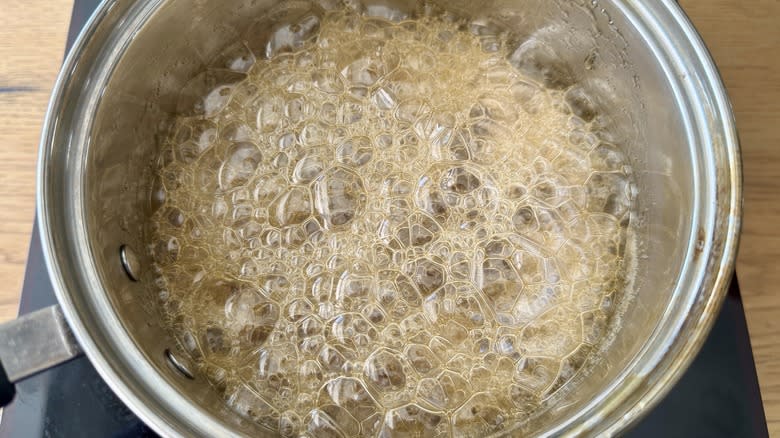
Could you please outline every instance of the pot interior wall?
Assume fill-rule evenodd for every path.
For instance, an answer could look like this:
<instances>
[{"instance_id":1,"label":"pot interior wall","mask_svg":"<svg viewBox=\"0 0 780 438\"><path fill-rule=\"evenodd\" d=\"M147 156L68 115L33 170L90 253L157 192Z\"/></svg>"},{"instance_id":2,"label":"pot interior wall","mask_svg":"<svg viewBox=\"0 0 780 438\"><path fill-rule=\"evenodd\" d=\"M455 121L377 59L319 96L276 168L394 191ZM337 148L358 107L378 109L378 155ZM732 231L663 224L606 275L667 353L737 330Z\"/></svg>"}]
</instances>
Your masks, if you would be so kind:
<instances>
[{"instance_id":1,"label":"pot interior wall","mask_svg":"<svg viewBox=\"0 0 780 438\"><path fill-rule=\"evenodd\" d=\"M555 409L523 427L540 432L580 407L580 402L594 398L630 364L676 298L673 293L688 249L694 190L694 166L681 111L667 78L641 34L612 2L606 1L595 6L589 1L526 0L474 2L460 0L441 2L445 8L463 16L492 19L515 31L518 44L530 41L544 42L547 49L529 53L555 72L568 77L596 99L598 110L608 115L605 133L630 156L638 189L631 229L636 245L636 280L631 286L634 298L622 300L624 326L614 333L602 359L589 374L582 375L573 394L561 394ZM90 140L85 187L85 198L91 247L105 287L124 326L147 357L168 382L227 425L245 433L258 434L257 427L229 412L201 375L190 381L172 370L165 359L165 349L177 351L178 345L160 323L158 295L144 238L144 224L150 213L149 197L152 169L163 136L176 111L182 85L203 71L223 48L239 40L258 37L246 34L251 25L275 4L269 0L240 1L171 0L162 2L125 49L103 92ZM117 253L124 243L135 249L145 270L140 282L131 282L119 267ZM389 7L413 14L413 1L392 1Z\"/></svg>"}]
</instances>

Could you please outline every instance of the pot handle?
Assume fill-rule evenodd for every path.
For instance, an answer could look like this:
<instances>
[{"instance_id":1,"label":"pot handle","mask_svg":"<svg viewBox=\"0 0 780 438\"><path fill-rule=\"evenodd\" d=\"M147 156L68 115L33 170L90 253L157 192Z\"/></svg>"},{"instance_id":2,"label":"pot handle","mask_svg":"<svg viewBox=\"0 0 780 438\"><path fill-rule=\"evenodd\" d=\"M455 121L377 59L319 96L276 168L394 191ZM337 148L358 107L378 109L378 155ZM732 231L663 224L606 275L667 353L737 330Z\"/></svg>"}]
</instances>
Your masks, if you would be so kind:
<instances>
[{"instance_id":1,"label":"pot handle","mask_svg":"<svg viewBox=\"0 0 780 438\"><path fill-rule=\"evenodd\" d=\"M76 341L58 304L25 315L0 325L0 407L7 405L12 401L15 394L14 384L37 373L68 361L82 354L81 348Z\"/></svg>"}]
</instances>

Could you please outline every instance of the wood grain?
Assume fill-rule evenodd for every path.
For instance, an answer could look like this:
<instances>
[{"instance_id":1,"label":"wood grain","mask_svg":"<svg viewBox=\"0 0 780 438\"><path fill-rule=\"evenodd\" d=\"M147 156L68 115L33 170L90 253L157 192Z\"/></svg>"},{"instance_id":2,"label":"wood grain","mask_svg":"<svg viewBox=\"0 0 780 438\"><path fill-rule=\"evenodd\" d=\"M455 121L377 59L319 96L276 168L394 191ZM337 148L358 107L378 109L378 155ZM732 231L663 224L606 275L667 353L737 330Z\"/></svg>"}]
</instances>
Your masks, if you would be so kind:
<instances>
[{"instance_id":1,"label":"wood grain","mask_svg":"<svg viewBox=\"0 0 780 438\"><path fill-rule=\"evenodd\" d=\"M49 95L62 59L73 0L33 0L18 2L7 0L0 0L0 321L14 317L17 310L34 214L35 184L35 171L39 134Z\"/></svg>"},{"instance_id":2,"label":"wood grain","mask_svg":"<svg viewBox=\"0 0 780 438\"><path fill-rule=\"evenodd\" d=\"M780 59L777 55L780 44L780 0L680 0L682 5L707 43L720 69L735 111L744 160L745 200L745 218L737 271L740 281L769 428L771 436L780 436L780 333L780 270L776 267L780 259Z\"/></svg>"},{"instance_id":3,"label":"wood grain","mask_svg":"<svg viewBox=\"0 0 780 438\"><path fill-rule=\"evenodd\" d=\"M702 34L718 64L730 93L738 123L744 156L746 199L745 223L738 268L770 431L773 436L780 436L780 270L776 266L780 257L780 58L780 0L679 0ZM34 212L35 164L39 131L48 96L61 60L73 0L30 0L23 2L0 1L0 148L0 321L15 316Z\"/></svg>"}]
</instances>

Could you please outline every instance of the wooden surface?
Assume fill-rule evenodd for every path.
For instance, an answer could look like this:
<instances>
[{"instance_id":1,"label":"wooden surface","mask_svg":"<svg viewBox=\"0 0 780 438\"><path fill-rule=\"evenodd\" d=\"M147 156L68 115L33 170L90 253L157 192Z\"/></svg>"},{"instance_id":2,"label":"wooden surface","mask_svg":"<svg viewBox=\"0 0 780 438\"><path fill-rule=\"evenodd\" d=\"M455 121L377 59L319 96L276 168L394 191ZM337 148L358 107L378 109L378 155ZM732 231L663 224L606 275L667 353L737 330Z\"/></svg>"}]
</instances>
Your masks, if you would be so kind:
<instances>
[{"instance_id":1,"label":"wooden surface","mask_svg":"<svg viewBox=\"0 0 780 438\"><path fill-rule=\"evenodd\" d=\"M30 0L24 1L0 0L0 321L15 316L23 277L34 213L35 185L35 171L39 133L50 92L62 59L73 0Z\"/></svg>"},{"instance_id":2,"label":"wooden surface","mask_svg":"<svg viewBox=\"0 0 780 438\"><path fill-rule=\"evenodd\" d=\"M737 270L740 282L770 433L774 436L780 436L780 270L778 266L780 262L780 56L780 0L679 0L707 43L719 67L729 92L736 115L743 153L745 189L745 218Z\"/></svg>"},{"instance_id":3,"label":"wooden surface","mask_svg":"<svg viewBox=\"0 0 780 438\"><path fill-rule=\"evenodd\" d=\"M708 44L721 70L735 109L744 155L746 199L746 215L738 268L770 431L774 437L780 435L780 270L776 266L780 260L780 55L780 0L680 0ZM0 286L0 321L15 316L34 212L35 164L39 131L48 96L61 60L73 0L28 0L24 2L0 1Z\"/></svg>"}]
</instances>

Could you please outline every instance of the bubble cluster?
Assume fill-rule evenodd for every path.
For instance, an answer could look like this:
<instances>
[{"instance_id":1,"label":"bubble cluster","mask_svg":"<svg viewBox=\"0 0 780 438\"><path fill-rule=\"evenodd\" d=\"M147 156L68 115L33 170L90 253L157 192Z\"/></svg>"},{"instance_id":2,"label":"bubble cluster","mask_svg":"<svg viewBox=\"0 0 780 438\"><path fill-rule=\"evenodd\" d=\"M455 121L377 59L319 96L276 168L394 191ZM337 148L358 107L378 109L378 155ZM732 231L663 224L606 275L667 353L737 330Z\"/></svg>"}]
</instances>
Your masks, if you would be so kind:
<instances>
[{"instance_id":1,"label":"bubble cluster","mask_svg":"<svg viewBox=\"0 0 780 438\"><path fill-rule=\"evenodd\" d=\"M457 20L448 15L423 14L414 20L385 9L383 19L355 10L324 11L314 8L280 14L285 20L271 27L260 20L253 37L234 45L182 90L179 118L160 155L151 197L153 216L150 244L169 326L183 347L232 409L282 436L474 436L498 432L526 419L579 372L604 337L624 283L627 233L632 191L630 168L620 148L600 140L590 125L597 115L582 92L540 83L523 73L530 64L510 48L508 34L493 26Z\"/></svg>"}]
</instances>

